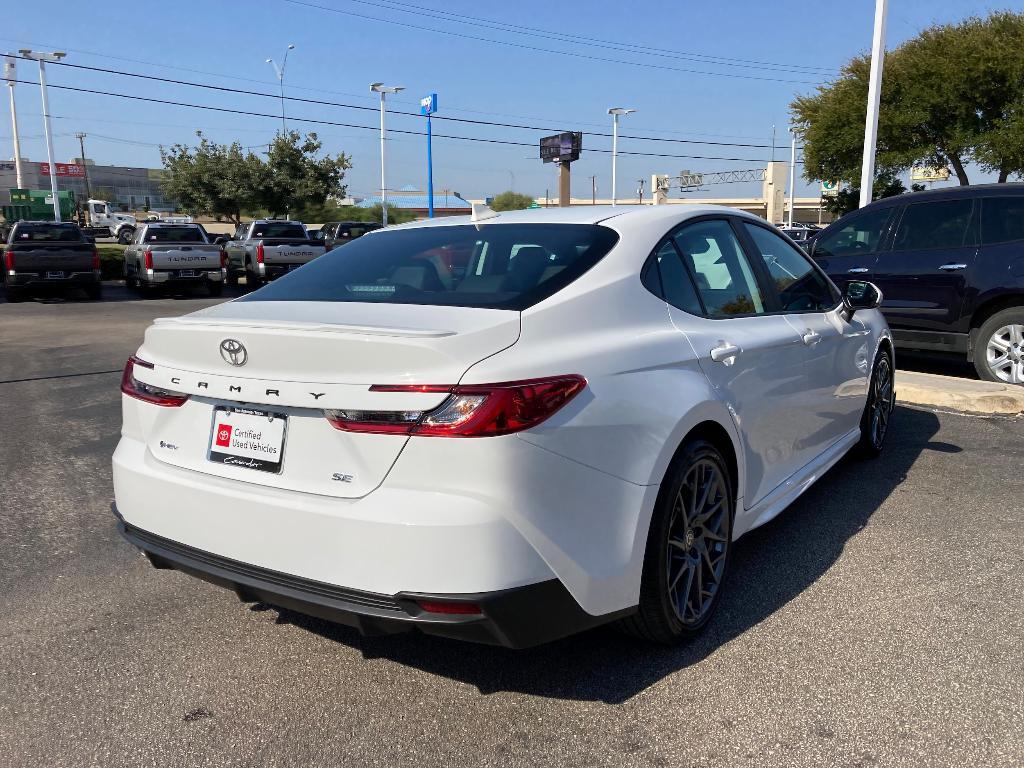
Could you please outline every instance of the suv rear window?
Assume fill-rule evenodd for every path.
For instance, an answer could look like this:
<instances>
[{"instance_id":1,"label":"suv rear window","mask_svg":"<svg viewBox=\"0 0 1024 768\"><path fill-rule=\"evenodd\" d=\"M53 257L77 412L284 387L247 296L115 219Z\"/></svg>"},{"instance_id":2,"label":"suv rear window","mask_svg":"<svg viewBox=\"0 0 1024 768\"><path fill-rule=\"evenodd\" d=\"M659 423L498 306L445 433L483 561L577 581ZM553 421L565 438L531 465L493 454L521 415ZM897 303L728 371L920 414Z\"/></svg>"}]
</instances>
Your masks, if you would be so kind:
<instances>
[{"instance_id":1,"label":"suv rear window","mask_svg":"<svg viewBox=\"0 0 1024 768\"><path fill-rule=\"evenodd\" d=\"M440 305L522 310L537 303L577 279L607 254L619 238L613 230L597 225L559 224L484 224L479 230L473 225L435 226L386 230L358 238L343 249L326 254L248 296L242 301L321 301Z\"/></svg>"},{"instance_id":2,"label":"suv rear window","mask_svg":"<svg viewBox=\"0 0 1024 768\"><path fill-rule=\"evenodd\" d=\"M80 229L75 225L31 224L19 224L13 229L11 243L40 241L51 242L82 242L83 238Z\"/></svg>"},{"instance_id":3,"label":"suv rear window","mask_svg":"<svg viewBox=\"0 0 1024 768\"><path fill-rule=\"evenodd\" d=\"M145 242L165 243L186 242L196 242L203 243L207 242L202 230L197 226L163 226L161 227L150 227L146 229Z\"/></svg>"},{"instance_id":4,"label":"suv rear window","mask_svg":"<svg viewBox=\"0 0 1024 768\"><path fill-rule=\"evenodd\" d=\"M300 225L284 223L272 223L260 224L254 227L252 237L255 238L278 238L301 239L307 239L308 236L304 228Z\"/></svg>"}]
</instances>

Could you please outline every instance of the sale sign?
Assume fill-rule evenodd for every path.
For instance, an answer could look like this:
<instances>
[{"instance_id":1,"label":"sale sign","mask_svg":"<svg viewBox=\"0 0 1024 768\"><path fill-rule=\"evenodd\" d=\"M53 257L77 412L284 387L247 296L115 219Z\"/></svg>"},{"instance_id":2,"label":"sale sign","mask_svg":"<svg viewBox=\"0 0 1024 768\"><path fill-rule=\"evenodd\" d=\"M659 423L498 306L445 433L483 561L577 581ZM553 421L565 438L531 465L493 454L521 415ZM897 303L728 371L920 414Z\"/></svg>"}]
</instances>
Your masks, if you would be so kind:
<instances>
[{"instance_id":1,"label":"sale sign","mask_svg":"<svg viewBox=\"0 0 1024 768\"><path fill-rule=\"evenodd\" d=\"M57 176L68 177L75 177L84 178L85 174L85 168L83 165L75 164L55 163L55 172ZM50 175L50 167L48 163L39 163L39 173L45 176Z\"/></svg>"}]
</instances>

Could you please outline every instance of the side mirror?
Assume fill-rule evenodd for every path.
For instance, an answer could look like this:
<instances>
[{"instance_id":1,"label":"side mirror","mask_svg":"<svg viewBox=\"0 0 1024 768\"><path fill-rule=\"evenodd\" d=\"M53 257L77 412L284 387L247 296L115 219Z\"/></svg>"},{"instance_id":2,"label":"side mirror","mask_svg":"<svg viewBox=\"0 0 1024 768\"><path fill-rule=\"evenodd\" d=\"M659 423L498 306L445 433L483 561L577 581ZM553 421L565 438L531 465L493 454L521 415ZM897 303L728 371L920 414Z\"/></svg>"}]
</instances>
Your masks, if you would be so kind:
<instances>
[{"instance_id":1,"label":"side mirror","mask_svg":"<svg viewBox=\"0 0 1024 768\"><path fill-rule=\"evenodd\" d=\"M229 242L229 238L223 235L215 238L213 242L216 245L223 245Z\"/></svg>"},{"instance_id":2,"label":"side mirror","mask_svg":"<svg viewBox=\"0 0 1024 768\"><path fill-rule=\"evenodd\" d=\"M843 299L844 307L849 318L858 310L876 309L882 304L883 295L879 288L869 281L851 281L847 284Z\"/></svg>"}]
</instances>

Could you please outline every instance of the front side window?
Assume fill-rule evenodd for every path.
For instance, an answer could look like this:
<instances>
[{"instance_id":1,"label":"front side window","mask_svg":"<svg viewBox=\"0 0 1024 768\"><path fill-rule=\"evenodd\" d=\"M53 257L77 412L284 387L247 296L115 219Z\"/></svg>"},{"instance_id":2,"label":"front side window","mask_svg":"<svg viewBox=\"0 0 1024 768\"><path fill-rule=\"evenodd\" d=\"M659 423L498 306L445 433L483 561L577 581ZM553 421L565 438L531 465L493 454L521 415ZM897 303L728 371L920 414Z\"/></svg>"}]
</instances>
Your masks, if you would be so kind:
<instances>
[{"instance_id":1,"label":"front side window","mask_svg":"<svg viewBox=\"0 0 1024 768\"><path fill-rule=\"evenodd\" d=\"M521 310L541 301L577 279L607 254L619 238L612 229L596 225L554 224L498 224L460 225L387 230L354 240L341 251L334 250L240 300L245 301L321 301L440 305Z\"/></svg>"},{"instance_id":2,"label":"front side window","mask_svg":"<svg viewBox=\"0 0 1024 768\"><path fill-rule=\"evenodd\" d=\"M987 244L994 244L1024 240L1024 195L1014 197L998 197L984 198L982 202L982 243Z\"/></svg>"},{"instance_id":3,"label":"front side window","mask_svg":"<svg viewBox=\"0 0 1024 768\"><path fill-rule=\"evenodd\" d=\"M752 269L729 223L721 220L709 220L686 226L673 236L673 240L695 280L698 293L708 316L716 318L763 313L766 309Z\"/></svg>"},{"instance_id":4,"label":"front side window","mask_svg":"<svg viewBox=\"0 0 1024 768\"><path fill-rule=\"evenodd\" d=\"M816 257L833 257L868 254L877 250L886 225L893 211L888 207L853 215L837 229L816 239L813 252Z\"/></svg>"},{"instance_id":5,"label":"front side window","mask_svg":"<svg viewBox=\"0 0 1024 768\"><path fill-rule=\"evenodd\" d=\"M908 205L897 228L893 242L892 250L917 250L943 248L959 248L964 244L968 234L974 202L970 199L961 199L921 203Z\"/></svg>"},{"instance_id":6,"label":"front side window","mask_svg":"<svg viewBox=\"0 0 1024 768\"><path fill-rule=\"evenodd\" d=\"M836 306L840 298L829 282L809 261L805 256L786 242L782 237L762 226L744 222L744 226L749 233L768 270L782 309L788 312L812 311L817 312L826 311Z\"/></svg>"}]
</instances>

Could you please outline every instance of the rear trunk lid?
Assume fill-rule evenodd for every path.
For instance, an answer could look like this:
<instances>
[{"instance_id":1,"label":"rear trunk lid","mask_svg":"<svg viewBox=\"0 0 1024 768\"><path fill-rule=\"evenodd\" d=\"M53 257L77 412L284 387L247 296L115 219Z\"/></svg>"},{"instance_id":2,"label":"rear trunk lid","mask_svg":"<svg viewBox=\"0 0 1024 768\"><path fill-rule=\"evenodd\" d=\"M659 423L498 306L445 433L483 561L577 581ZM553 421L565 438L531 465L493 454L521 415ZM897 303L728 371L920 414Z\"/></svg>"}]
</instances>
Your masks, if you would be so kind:
<instances>
[{"instance_id":1,"label":"rear trunk lid","mask_svg":"<svg viewBox=\"0 0 1024 768\"><path fill-rule=\"evenodd\" d=\"M13 253L14 269L19 273L36 272L43 274L50 272L92 272L94 245L84 242L72 243L72 242L45 244L38 242L27 242L25 243L13 243L6 248Z\"/></svg>"},{"instance_id":2,"label":"rear trunk lid","mask_svg":"<svg viewBox=\"0 0 1024 768\"><path fill-rule=\"evenodd\" d=\"M152 252L153 260L153 269L158 270L169 270L214 269L220 267L220 256L221 250L219 246L206 244L182 244L176 243L172 245L150 245L146 248Z\"/></svg>"},{"instance_id":3,"label":"rear trunk lid","mask_svg":"<svg viewBox=\"0 0 1024 768\"><path fill-rule=\"evenodd\" d=\"M393 410L428 410L444 400L444 393L370 392L371 384L456 384L471 365L517 342L521 321L519 312L456 307L317 302L263 302L225 303L178 319L159 319L148 330L138 356L154 365L152 369L136 367L136 377L149 384L189 394L192 398L178 409L143 406L145 439L156 459L182 468L273 487L347 498L363 496L381 484L408 439L404 436L339 432L324 418L324 409ZM280 452L281 465L264 472L249 466L244 457L225 463L217 444L217 431L238 426L244 442L267 440ZM256 414L234 414L224 408L241 408Z\"/></svg>"},{"instance_id":4,"label":"rear trunk lid","mask_svg":"<svg viewBox=\"0 0 1024 768\"><path fill-rule=\"evenodd\" d=\"M272 265L285 264L305 264L326 252L322 244L306 239L267 238L258 242L263 245L264 263Z\"/></svg>"}]
</instances>

